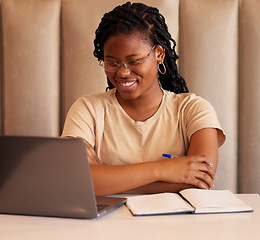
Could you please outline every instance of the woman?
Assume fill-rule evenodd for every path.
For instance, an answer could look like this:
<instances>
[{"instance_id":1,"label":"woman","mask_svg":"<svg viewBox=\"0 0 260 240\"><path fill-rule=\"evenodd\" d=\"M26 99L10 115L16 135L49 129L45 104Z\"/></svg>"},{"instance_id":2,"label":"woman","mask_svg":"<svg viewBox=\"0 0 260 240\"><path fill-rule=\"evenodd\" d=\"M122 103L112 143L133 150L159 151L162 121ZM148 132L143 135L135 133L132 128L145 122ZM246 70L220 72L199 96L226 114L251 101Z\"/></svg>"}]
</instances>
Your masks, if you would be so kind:
<instances>
[{"instance_id":1,"label":"woman","mask_svg":"<svg viewBox=\"0 0 260 240\"><path fill-rule=\"evenodd\" d=\"M74 103L70 110L66 119L62 136L79 137L86 140L94 187L96 195L106 195L124 192L133 193L151 193L168 191L177 192L185 188L193 187L207 189L213 187L218 161L218 148L224 143L225 137L217 119L214 109L206 100L189 93L185 81L178 73L176 62L178 57L175 51L175 42L171 37L164 19L157 9L143 4L126 2L128 3L117 7L104 15L96 31L95 46L94 54L100 62L107 76L108 86L108 92L83 97ZM169 154L175 158L165 158L161 154Z\"/></svg>"}]
</instances>

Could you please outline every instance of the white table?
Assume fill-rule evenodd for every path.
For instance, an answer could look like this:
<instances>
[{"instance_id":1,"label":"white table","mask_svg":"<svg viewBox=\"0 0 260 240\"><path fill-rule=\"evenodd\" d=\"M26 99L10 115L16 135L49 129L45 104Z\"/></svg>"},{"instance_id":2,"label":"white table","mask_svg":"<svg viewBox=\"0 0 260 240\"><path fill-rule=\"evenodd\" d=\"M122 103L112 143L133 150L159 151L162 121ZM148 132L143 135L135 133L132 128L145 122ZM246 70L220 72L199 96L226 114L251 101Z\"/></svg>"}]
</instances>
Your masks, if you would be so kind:
<instances>
[{"instance_id":1,"label":"white table","mask_svg":"<svg viewBox=\"0 0 260 240\"><path fill-rule=\"evenodd\" d=\"M198 215L197 214L139 217L133 217L127 208L123 206L109 214L97 220L84 220L42 217L19 216L13 215L0 215L0 240L7 240L65 240L69 239L74 240L83 239L94 240L98 239L113 240L125 240L129 239L134 240L159 239L157 240L174 239L181 240L185 239L194 240L227 240L225 239L234 240L249 240L260 239L260 198L258 194L245 194L237 196L255 209L253 213L210 214Z\"/></svg>"}]
</instances>

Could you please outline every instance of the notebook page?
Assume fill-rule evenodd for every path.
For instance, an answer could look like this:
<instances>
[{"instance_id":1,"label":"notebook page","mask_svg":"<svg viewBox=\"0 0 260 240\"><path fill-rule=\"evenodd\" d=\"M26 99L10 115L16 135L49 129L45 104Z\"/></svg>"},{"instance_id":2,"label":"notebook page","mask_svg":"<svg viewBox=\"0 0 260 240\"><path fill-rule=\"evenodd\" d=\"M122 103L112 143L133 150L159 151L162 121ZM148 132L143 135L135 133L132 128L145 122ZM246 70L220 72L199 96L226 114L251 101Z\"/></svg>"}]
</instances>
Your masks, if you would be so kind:
<instances>
[{"instance_id":1,"label":"notebook page","mask_svg":"<svg viewBox=\"0 0 260 240\"><path fill-rule=\"evenodd\" d=\"M209 212L214 210L217 211L228 211L251 210L251 208L249 207L230 191L228 190L212 190L192 189L188 189L181 191L182 196L183 196L196 208L197 212L204 209L205 211L208 210Z\"/></svg>"},{"instance_id":2,"label":"notebook page","mask_svg":"<svg viewBox=\"0 0 260 240\"><path fill-rule=\"evenodd\" d=\"M171 193L163 193L159 194L155 194L138 196L131 197L128 197L127 202L126 204L131 211L134 215L148 215L159 214L176 213L189 211L190 212L194 210L192 207L177 194Z\"/></svg>"}]
</instances>

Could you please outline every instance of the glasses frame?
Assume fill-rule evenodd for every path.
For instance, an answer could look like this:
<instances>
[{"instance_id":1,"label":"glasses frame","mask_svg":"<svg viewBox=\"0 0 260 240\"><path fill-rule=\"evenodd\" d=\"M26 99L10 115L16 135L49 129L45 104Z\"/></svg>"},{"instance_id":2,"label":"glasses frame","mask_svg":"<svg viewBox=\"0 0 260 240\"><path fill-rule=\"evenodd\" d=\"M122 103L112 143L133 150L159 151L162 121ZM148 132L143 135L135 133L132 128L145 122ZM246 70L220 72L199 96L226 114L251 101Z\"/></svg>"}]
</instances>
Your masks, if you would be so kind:
<instances>
[{"instance_id":1,"label":"glasses frame","mask_svg":"<svg viewBox=\"0 0 260 240\"><path fill-rule=\"evenodd\" d=\"M103 67L105 71L110 72L117 72L120 68L122 65L127 69L132 72L140 70L140 69L145 62L147 61L150 56L151 52L155 49L157 45L154 45L150 51L147 55L147 56L144 57L140 59L135 61L136 62L139 64L139 68L138 68L134 70L129 69L128 63L127 62L125 63L120 64L116 62L113 63L116 65L117 65L117 69L115 71L107 70L105 67L105 63L109 63L109 61L105 61L101 60L99 65ZM145 59L142 63L140 60L145 58Z\"/></svg>"}]
</instances>

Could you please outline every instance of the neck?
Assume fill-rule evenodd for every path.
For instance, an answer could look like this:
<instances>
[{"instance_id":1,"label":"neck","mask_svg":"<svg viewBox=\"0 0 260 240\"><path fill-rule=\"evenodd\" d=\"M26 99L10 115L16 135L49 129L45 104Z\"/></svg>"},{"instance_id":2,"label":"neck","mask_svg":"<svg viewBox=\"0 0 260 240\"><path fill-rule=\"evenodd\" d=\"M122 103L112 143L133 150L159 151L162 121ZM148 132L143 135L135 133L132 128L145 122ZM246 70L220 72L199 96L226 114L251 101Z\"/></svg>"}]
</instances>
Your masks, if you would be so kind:
<instances>
[{"instance_id":1,"label":"neck","mask_svg":"<svg viewBox=\"0 0 260 240\"><path fill-rule=\"evenodd\" d=\"M119 103L125 111L133 120L138 121L144 121L148 119L154 115L157 111L160 106L162 100L163 94L162 90L159 86L152 91L148 93L143 94L137 98L133 99L123 99L117 91L117 98Z\"/></svg>"}]
</instances>

